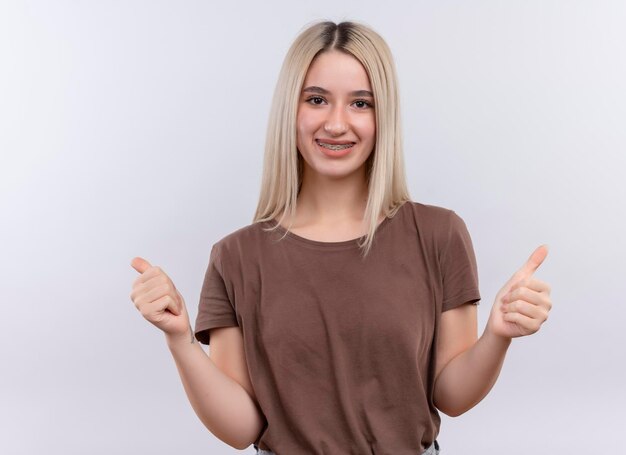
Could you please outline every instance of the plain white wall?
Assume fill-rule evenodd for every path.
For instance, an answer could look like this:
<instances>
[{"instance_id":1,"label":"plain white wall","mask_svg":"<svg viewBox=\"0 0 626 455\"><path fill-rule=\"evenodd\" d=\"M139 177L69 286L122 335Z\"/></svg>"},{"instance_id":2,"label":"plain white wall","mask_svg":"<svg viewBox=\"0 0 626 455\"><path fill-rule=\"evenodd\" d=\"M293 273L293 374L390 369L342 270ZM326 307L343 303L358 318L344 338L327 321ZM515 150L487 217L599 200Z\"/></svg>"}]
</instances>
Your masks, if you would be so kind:
<instances>
[{"instance_id":1,"label":"plain white wall","mask_svg":"<svg viewBox=\"0 0 626 455\"><path fill-rule=\"evenodd\" d=\"M1 298L0 452L8 454L105 454L236 453L206 430L190 407L162 333L142 318L128 296L137 273L128 263L138 255L165 269L180 290L194 319L211 243L251 222L259 191L265 130L274 85L286 50L304 25L318 19L362 21L376 29L392 47L400 78L407 173L413 200L454 209L466 221L474 242L480 275L479 333L484 327L496 292L539 244L548 243L549 255L535 276L551 284L554 309L538 334L513 340L497 385L481 403L459 418L443 418L439 440L445 455L618 452L624 420L624 297L626 132L625 7L621 1L436 1L400 2L319 0L311 3L286 1L266 2L140 1L55 1L3 2L0 6L0 122Z\"/></svg>"}]
</instances>

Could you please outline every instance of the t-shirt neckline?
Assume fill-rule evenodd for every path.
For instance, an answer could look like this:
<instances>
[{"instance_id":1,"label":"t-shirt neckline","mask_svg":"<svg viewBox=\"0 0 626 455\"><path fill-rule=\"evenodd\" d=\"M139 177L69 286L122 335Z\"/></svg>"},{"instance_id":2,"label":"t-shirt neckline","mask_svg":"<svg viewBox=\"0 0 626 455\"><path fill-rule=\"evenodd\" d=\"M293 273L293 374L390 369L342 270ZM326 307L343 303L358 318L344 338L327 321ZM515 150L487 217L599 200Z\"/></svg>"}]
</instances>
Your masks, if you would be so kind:
<instances>
[{"instance_id":1,"label":"t-shirt neckline","mask_svg":"<svg viewBox=\"0 0 626 455\"><path fill-rule=\"evenodd\" d=\"M275 231L280 233L281 237L286 233L285 239L288 239L294 242L316 248L323 249L351 248L355 247L358 248L360 240L365 238L365 235L357 238L343 241L331 242L320 241L307 238L298 235L286 229L286 228L279 224ZM386 217L379 223L375 232L375 235L380 234L384 229L396 216L400 210L400 208L392 218ZM272 226L276 223L275 219L271 221L265 221L268 225ZM405 201L402 205L406 205Z\"/></svg>"}]
</instances>

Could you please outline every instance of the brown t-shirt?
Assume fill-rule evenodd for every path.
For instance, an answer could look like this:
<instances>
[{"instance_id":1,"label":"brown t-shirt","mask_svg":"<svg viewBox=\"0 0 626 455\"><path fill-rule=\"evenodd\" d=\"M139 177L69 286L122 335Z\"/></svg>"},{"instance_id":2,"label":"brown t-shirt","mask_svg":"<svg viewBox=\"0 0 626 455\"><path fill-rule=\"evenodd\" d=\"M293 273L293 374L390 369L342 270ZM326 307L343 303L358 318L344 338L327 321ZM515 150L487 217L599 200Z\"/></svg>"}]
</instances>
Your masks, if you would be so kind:
<instances>
[{"instance_id":1,"label":"brown t-shirt","mask_svg":"<svg viewBox=\"0 0 626 455\"><path fill-rule=\"evenodd\" d=\"M201 293L194 334L201 343L209 344L209 328L238 326L242 328L247 365L256 397L267 422L254 444L279 455L314 454L334 455L339 454L416 455L422 453L438 435L441 420L433 401L435 350L441 312L469 302L477 304L480 299L476 261L470 236L462 218L451 209L409 201L403 204L393 218L385 218L377 229L369 255L363 260L356 239L338 242L322 242L304 238L289 232L284 239L277 241L286 230L281 226L275 232L265 232L260 228L272 226L270 222L253 223L226 236L213 245Z\"/></svg>"}]
</instances>

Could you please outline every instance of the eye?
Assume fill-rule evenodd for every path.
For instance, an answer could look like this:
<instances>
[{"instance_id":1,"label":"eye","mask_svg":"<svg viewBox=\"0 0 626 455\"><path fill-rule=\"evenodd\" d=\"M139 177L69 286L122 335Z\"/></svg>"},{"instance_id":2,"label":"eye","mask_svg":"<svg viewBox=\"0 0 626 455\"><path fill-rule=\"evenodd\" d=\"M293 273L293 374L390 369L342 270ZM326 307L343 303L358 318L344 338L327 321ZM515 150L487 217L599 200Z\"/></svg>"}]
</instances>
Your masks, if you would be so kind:
<instances>
[{"instance_id":1,"label":"eye","mask_svg":"<svg viewBox=\"0 0 626 455\"><path fill-rule=\"evenodd\" d=\"M321 97L317 96L314 96L307 98L306 101L307 102L314 105L321 105L324 101L325 100Z\"/></svg>"},{"instance_id":2,"label":"eye","mask_svg":"<svg viewBox=\"0 0 626 455\"><path fill-rule=\"evenodd\" d=\"M356 100L353 104L359 109L365 109L373 106L370 102L363 100Z\"/></svg>"}]
</instances>

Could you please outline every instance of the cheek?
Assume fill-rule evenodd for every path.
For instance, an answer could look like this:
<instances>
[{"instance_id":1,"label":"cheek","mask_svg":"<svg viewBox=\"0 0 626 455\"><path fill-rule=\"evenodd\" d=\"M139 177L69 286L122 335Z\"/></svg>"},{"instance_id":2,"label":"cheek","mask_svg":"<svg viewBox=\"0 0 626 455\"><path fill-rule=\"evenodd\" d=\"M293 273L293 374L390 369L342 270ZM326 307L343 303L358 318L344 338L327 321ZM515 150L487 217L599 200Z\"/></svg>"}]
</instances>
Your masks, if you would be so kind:
<instances>
[{"instance_id":1,"label":"cheek","mask_svg":"<svg viewBox=\"0 0 626 455\"><path fill-rule=\"evenodd\" d=\"M302 123L298 123L296 126L296 145L300 150L303 146L306 141L307 143L307 136L310 136Z\"/></svg>"},{"instance_id":2,"label":"cheek","mask_svg":"<svg viewBox=\"0 0 626 455\"><path fill-rule=\"evenodd\" d=\"M373 115L371 117L365 118L360 121L358 125L358 130L362 140L375 141L376 130L375 119Z\"/></svg>"},{"instance_id":3,"label":"cheek","mask_svg":"<svg viewBox=\"0 0 626 455\"><path fill-rule=\"evenodd\" d=\"M315 113L304 110L300 110L297 115L296 127L298 132L310 134L316 130L319 122Z\"/></svg>"},{"instance_id":4,"label":"cheek","mask_svg":"<svg viewBox=\"0 0 626 455\"><path fill-rule=\"evenodd\" d=\"M296 127L296 145L300 153L307 153L310 144L315 133L314 126L311 121L311 117L306 115L302 116L299 115L297 118Z\"/></svg>"}]
</instances>

